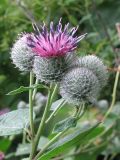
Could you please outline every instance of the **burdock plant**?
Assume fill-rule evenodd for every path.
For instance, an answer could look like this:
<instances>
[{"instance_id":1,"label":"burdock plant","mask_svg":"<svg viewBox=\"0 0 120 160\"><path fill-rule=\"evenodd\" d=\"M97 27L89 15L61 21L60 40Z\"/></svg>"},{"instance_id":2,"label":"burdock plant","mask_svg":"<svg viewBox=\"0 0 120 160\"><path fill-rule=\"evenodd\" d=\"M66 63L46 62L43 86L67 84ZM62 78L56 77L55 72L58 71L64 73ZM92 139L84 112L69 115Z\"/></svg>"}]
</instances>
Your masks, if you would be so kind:
<instances>
[{"instance_id":1,"label":"burdock plant","mask_svg":"<svg viewBox=\"0 0 120 160\"><path fill-rule=\"evenodd\" d=\"M107 74L106 68L98 58L89 56L78 59L76 55L75 51L79 42L84 38L86 34L80 36L76 36L76 33L79 27L70 28L68 23L63 27L60 20L56 27L51 21L49 30L46 25L38 26L34 23L34 33L25 33L18 37L11 50L11 58L16 67L21 71L26 72L30 72L30 83L29 87L21 87L9 93L9 95L17 94L21 92L29 90L29 107L24 110L23 108L17 110L6 114L16 117L20 122L20 126L22 130L15 129L15 127L10 127L9 121L3 117L4 126L1 126L4 128L6 122L9 126L10 129L7 135L10 135L10 130L14 134L22 133L21 131L27 132L30 136L29 140L31 144L30 157L27 159L33 160L42 159L45 152L50 150L50 147L56 146L55 142L62 135L70 128L75 127L77 122L83 114L85 109L84 105L87 101L93 103L97 98L101 89L102 81L106 80ZM55 133L49 141L37 154L38 149L38 144L42 134L43 130L48 122L55 116L59 109L67 103L72 103L75 108L77 109L74 115L64 120L57 123L54 128L53 132ZM48 89L48 93L47 100L41 120L38 129L35 129L35 115L33 107L36 93L38 88L40 87ZM51 106L55 98L59 85L60 87L60 93L63 99L61 99L55 109L50 116L48 115L50 111ZM55 156L55 152L52 156L51 152L47 159ZM66 138L66 143L68 143L69 138ZM57 144L63 143L65 141L63 140ZM75 135L70 138L76 139ZM22 121L26 124L23 125L21 121ZM88 132L92 129L89 127ZM16 123L12 120L12 124ZM34 85L34 83L36 77L36 81ZM2 136L4 132L3 129ZM79 134L77 132L76 136ZM25 138L25 134L23 137Z\"/></svg>"}]
</instances>

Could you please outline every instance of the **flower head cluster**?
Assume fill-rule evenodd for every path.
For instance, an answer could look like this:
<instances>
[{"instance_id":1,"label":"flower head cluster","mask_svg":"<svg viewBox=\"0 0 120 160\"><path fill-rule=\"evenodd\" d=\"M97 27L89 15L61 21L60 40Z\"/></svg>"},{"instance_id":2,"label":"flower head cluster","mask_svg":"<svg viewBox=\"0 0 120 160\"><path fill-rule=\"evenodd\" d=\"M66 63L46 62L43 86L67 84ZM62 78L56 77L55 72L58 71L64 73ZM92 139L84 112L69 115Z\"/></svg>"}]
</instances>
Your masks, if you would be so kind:
<instances>
[{"instance_id":1,"label":"flower head cluster","mask_svg":"<svg viewBox=\"0 0 120 160\"><path fill-rule=\"evenodd\" d=\"M77 32L78 27L75 27L71 29L69 29L69 23L64 26L64 28L63 29L61 22L61 18L59 22L59 23L55 29L53 22L50 23L50 28L49 32L45 24L44 23L42 27L41 25L41 32L37 27L37 31L38 33L28 37L28 46L31 47L34 52L38 55L42 57L56 57L63 56L68 53L74 51L77 47L78 42L84 38L86 34L79 36L80 37L75 36L76 30ZM36 26L35 29L36 31Z\"/></svg>"},{"instance_id":2,"label":"flower head cluster","mask_svg":"<svg viewBox=\"0 0 120 160\"><path fill-rule=\"evenodd\" d=\"M48 83L55 82L60 82L60 92L62 97L67 101L78 105L82 102L94 102L98 95L101 89L105 85L108 78L107 69L99 58L95 56L86 56L79 58L75 55L74 50L77 48L78 42L84 38L86 34L79 36L75 35L77 31L78 27L75 27L71 29L69 27L69 23L63 27L61 23L61 18L56 28L52 21L50 24L50 29L47 29L46 25L40 26L39 27L34 24L35 33L21 35L14 45L11 52L11 57L15 65L22 71L33 71L37 78L43 81Z\"/></svg>"},{"instance_id":3,"label":"flower head cluster","mask_svg":"<svg viewBox=\"0 0 120 160\"><path fill-rule=\"evenodd\" d=\"M69 102L79 105L82 102L88 102L95 103L96 99L98 96L100 91L105 85L107 81L108 77L107 68L97 56L89 55L90 56L85 56L81 58L78 58L78 60L76 64L75 62L74 68L68 72L62 80L61 83L60 88L60 92L63 98Z\"/></svg>"}]
</instances>

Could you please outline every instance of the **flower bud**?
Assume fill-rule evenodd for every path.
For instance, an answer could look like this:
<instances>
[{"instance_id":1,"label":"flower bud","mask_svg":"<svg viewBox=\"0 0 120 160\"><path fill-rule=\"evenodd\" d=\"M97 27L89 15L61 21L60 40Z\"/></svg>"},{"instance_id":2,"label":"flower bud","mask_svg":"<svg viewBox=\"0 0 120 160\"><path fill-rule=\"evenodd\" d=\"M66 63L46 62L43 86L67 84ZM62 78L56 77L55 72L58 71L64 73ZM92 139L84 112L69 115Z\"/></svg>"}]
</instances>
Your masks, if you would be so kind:
<instances>
[{"instance_id":1,"label":"flower bud","mask_svg":"<svg viewBox=\"0 0 120 160\"><path fill-rule=\"evenodd\" d=\"M60 84L60 91L61 95L67 102L72 103L76 105L79 105L84 102L89 102L93 103L99 94L100 89L100 85L98 80L96 76L93 73L93 72L85 68L74 68L68 72L63 78Z\"/></svg>"},{"instance_id":2,"label":"flower bud","mask_svg":"<svg viewBox=\"0 0 120 160\"><path fill-rule=\"evenodd\" d=\"M87 55L89 56L84 56L86 57L79 58L79 62L78 66L81 67L87 68L93 72L97 77L102 88L103 87L106 85L108 78L108 73L107 68L103 63L97 56L93 55Z\"/></svg>"},{"instance_id":3,"label":"flower bud","mask_svg":"<svg viewBox=\"0 0 120 160\"><path fill-rule=\"evenodd\" d=\"M21 71L27 72L32 70L33 63L34 59L34 55L35 55L31 48L27 45L27 40L29 35L30 37L30 34L21 34L23 35L19 36L18 41L17 39L13 46L11 50L11 58L13 62L16 66Z\"/></svg>"},{"instance_id":4,"label":"flower bud","mask_svg":"<svg viewBox=\"0 0 120 160\"><path fill-rule=\"evenodd\" d=\"M36 106L39 106L40 108L45 105L45 104L47 101L47 96L44 96L42 93L38 92L37 94L36 92L35 98L35 102Z\"/></svg>"},{"instance_id":5,"label":"flower bud","mask_svg":"<svg viewBox=\"0 0 120 160\"><path fill-rule=\"evenodd\" d=\"M20 101L17 106L18 109L23 109L27 107L27 103L23 101Z\"/></svg>"},{"instance_id":6,"label":"flower bud","mask_svg":"<svg viewBox=\"0 0 120 160\"><path fill-rule=\"evenodd\" d=\"M109 104L107 100L103 99L103 100L98 101L96 104L97 107L102 110L107 110L109 108Z\"/></svg>"},{"instance_id":7,"label":"flower bud","mask_svg":"<svg viewBox=\"0 0 120 160\"><path fill-rule=\"evenodd\" d=\"M65 56L55 57L51 57L49 58L37 56L35 58L34 64L34 68L33 70L36 75L37 79L40 79L42 81L49 82L47 83L52 82L59 82L63 77L66 71L70 68L72 63L75 61L76 61L76 56L74 54L70 53L71 54L66 54Z\"/></svg>"}]
</instances>

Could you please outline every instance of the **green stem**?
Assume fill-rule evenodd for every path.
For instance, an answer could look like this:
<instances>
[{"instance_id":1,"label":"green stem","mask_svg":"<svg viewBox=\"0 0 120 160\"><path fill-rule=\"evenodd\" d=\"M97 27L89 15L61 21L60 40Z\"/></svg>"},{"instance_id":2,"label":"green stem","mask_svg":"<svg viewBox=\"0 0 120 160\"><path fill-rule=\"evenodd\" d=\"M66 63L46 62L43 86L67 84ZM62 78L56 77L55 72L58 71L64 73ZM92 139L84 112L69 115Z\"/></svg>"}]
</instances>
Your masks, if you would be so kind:
<instances>
[{"instance_id":1,"label":"green stem","mask_svg":"<svg viewBox=\"0 0 120 160\"><path fill-rule=\"evenodd\" d=\"M108 160L109 155L107 153L104 158L104 160Z\"/></svg>"},{"instance_id":2,"label":"green stem","mask_svg":"<svg viewBox=\"0 0 120 160\"><path fill-rule=\"evenodd\" d=\"M48 94L48 98L45 109L43 115L42 120L41 118L41 122L38 129L35 139L33 148L31 153L32 159L34 156L35 152L36 152L39 141L40 138L44 127L46 118L48 114L50 107L51 102L50 104L51 100L52 90L53 85L51 84Z\"/></svg>"},{"instance_id":3,"label":"green stem","mask_svg":"<svg viewBox=\"0 0 120 160\"><path fill-rule=\"evenodd\" d=\"M116 94L118 82L120 74L120 66L118 66L118 71L117 71L114 84L112 96L112 102L109 109L105 115L103 119L103 123L104 121L110 113L112 110L114 106L116 99Z\"/></svg>"},{"instance_id":4,"label":"green stem","mask_svg":"<svg viewBox=\"0 0 120 160\"><path fill-rule=\"evenodd\" d=\"M56 84L54 88L53 93L52 92L50 103L51 103L51 105L54 100L58 90L58 84Z\"/></svg>"},{"instance_id":5,"label":"green stem","mask_svg":"<svg viewBox=\"0 0 120 160\"><path fill-rule=\"evenodd\" d=\"M32 148L34 147L34 126L33 113L33 100L32 99L33 89L30 89L29 92L29 112L30 122L31 136L32 134L31 138ZM30 72L30 86L29 84L30 88L33 84L34 76L33 77L33 72ZM32 160L32 156L30 154L30 160Z\"/></svg>"},{"instance_id":6,"label":"green stem","mask_svg":"<svg viewBox=\"0 0 120 160\"><path fill-rule=\"evenodd\" d=\"M85 104L83 102L80 106L76 106L76 111L74 115L74 117L75 117L79 120L82 116L84 114L85 108Z\"/></svg>"},{"instance_id":7,"label":"green stem","mask_svg":"<svg viewBox=\"0 0 120 160\"><path fill-rule=\"evenodd\" d=\"M63 133L67 130L63 130L65 131L59 133L45 145L43 149L38 153L34 159L35 160L36 160L45 152L47 148L51 145L62 135L63 135Z\"/></svg>"},{"instance_id":8,"label":"green stem","mask_svg":"<svg viewBox=\"0 0 120 160\"><path fill-rule=\"evenodd\" d=\"M48 118L45 123L47 124L54 116L55 118L55 116L60 109L66 104L65 100L63 100L57 107L57 109L51 113L51 114Z\"/></svg>"},{"instance_id":9,"label":"green stem","mask_svg":"<svg viewBox=\"0 0 120 160\"><path fill-rule=\"evenodd\" d=\"M85 111L85 103L83 103L82 106L82 108L79 114L78 115L78 119L79 119L84 115Z\"/></svg>"},{"instance_id":10,"label":"green stem","mask_svg":"<svg viewBox=\"0 0 120 160\"><path fill-rule=\"evenodd\" d=\"M26 132L27 131L23 130L23 136L22 143L25 144L26 142Z\"/></svg>"},{"instance_id":11,"label":"green stem","mask_svg":"<svg viewBox=\"0 0 120 160\"><path fill-rule=\"evenodd\" d=\"M30 123L31 133L33 137L34 135L34 127L33 123L34 125L33 116L33 103L32 99L33 89L30 89L29 92L29 111L30 119ZM30 72L30 86L29 84L30 88L33 84L33 81L34 77L32 72Z\"/></svg>"},{"instance_id":12,"label":"green stem","mask_svg":"<svg viewBox=\"0 0 120 160\"><path fill-rule=\"evenodd\" d=\"M33 91L32 100L34 101L36 93L37 93L37 86ZM36 86L39 82L39 80L37 78L35 84Z\"/></svg>"},{"instance_id":13,"label":"green stem","mask_svg":"<svg viewBox=\"0 0 120 160\"><path fill-rule=\"evenodd\" d=\"M109 160L112 160L116 157L117 153L113 153Z\"/></svg>"}]
</instances>

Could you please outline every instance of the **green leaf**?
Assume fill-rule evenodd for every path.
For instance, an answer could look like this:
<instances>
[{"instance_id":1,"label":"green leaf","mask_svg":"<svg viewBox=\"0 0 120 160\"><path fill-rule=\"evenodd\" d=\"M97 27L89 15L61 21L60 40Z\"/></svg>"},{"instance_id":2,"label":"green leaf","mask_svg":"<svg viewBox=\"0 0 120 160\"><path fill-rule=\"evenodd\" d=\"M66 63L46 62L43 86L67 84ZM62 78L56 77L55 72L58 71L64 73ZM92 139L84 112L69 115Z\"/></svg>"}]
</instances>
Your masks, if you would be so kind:
<instances>
[{"instance_id":1,"label":"green leaf","mask_svg":"<svg viewBox=\"0 0 120 160\"><path fill-rule=\"evenodd\" d=\"M70 128L75 127L76 127L77 121L78 120L74 117L70 117L68 118L67 118L61 121L56 124L53 130L53 133L58 133Z\"/></svg>"},{"instance_id":2,"label":"green leaf","mask_svg":"<svg viewBox=\"0 0 120 160\"><path fill-rule=\"evenodd\" d=\"M28 143L24 143L26 144L19 144L16 151L15 155L18 156L29 154L31 150L31 145Z\"/></svg>"},{"instance_id":3,"label":"green leaf","mask_svg":"<svg viewBox=\"0 0 120 160\"><path fill-rule=\"evenodd\" d=\"M42 149L44 145L48 143L49 142L48 138L42 136L40 139L38 146L38 150Z\"/></svg>"},{"instance_id":4,"label":"green leaf","mask_svg":"<svg viewBox=\"0 0 120 160\"><path fill-rule=\"evenodd\" d=\"M23 131L23 129L27 127L29 124L29 110L28 108L26 109L19 109L5 114L0 116L0 136L12 135L19 134Z\"/></svg>"},{"instance_id":5,"label":"green leaf","mask_svg":"<svg viewBox=\"0 0 120 160\"><path fill-rule=\"evenodd\" d=\"M11 144L11 141L9 139L5 138L6 139L0 139L0 151L4 152L5 153L9 148Z\"/></svg>"},{"instance_id":6,"label":"green leaf","mask_svg":"<svg viewBox=\"0 0 120 160\"><path fill-rule=\"evenodd\" d=\"M27 143L23 144L19 144L15 154L17 156L25 155L30 154L31 148L31 144ZM45 144L48 143L49 139L48 141L48 138L44 137L41 137L38 145L38 151L42 149Z\"/></svg>"},{"instance_id":7,"label":"green leaf","mask_svg":"<svg viewBox=\"0 0 120 160\"><path fill-rule=\"evenodd\" d=\"M90 141L93 137L94 138L104 131L104 127L98 126L98 124L96 124L92 126L92 127L80 129L71 134L70 134L59 140L55 143L49 148L47 153L46 153L41 157L37 160L49 160L50 158L55 156L61 153L62 152L63 152L74 145L80 144L79 145L83 144L86 139L87 139L87 144L89 139ZM90 137L89 135L90 133Z\"/></svg>"},{"instance_id":8,"label":"green leaf","mask_svg":"<svg viewBox=\"0 0 120 160\"><path fill-rule=\"evenodd\" d=\"M96 160L96 156L91 154L92 153L81 153L81 154L76 156L75 159L76 160Z\"/></svg>"},{"instance_id":9,"label":"green leaf","mask_svg":"<svg viewBox=\"0 0 120 160\"><path fill-rule=\"evenodd\" d=\"M22 86L17 89L12 91L7 94L8 95L14 95L19 94L23 92L29 91L30 89L41 88L47 88L48 90L48 87L44 85L40 84L36 84L38 85L34 85L30 87L26 87Z\"/></svg>"},{"instance_id":10,"label":"green leaf","mask_svg":"<svg viewBox=\"0 0 120 160\"><path fill-rule=\"evenodd\" d=\"M90 13L82 17L79 23L79 25L83 23L85 21L89 20L91 18L91 14Z\"/></svg>"},{"instance_id":11,"label":"green leaf","mask_svg":"<svg viewBox=\"0 0 120 160\"><path fill-rule=\"evenodd\" d=\"M116 115L118 119L120 116L120 102L117 102L114 106L114 107L111 113L115 115L115 117Z\"/></svg>"},{"instance_id":12,"label":"green leaf","mask_svg":"<svg viewBox=\"0 0 120 160\"><path fill-rule=\"evenodd\" d=\"M53 103L52 104L50 110L54 111L58 109L60 105L64 102L64 99L62 98L58 100Z\"/></svg>"}]
</instances>

